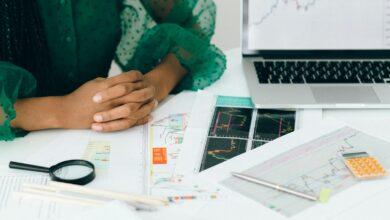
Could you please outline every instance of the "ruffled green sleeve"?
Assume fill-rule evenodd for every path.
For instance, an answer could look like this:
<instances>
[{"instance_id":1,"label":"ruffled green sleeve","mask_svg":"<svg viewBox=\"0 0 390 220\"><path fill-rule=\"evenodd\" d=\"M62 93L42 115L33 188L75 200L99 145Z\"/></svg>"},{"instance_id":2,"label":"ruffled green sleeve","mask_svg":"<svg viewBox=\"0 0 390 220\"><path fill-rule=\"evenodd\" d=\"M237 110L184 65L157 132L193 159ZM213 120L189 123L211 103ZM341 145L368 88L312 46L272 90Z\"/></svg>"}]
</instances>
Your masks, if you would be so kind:
<instances>
[{"instance_id":1,"label":"ruffled green sleeve","mask_svg":"<svg viewBox=\"0 0 390 220\"><path fill-rule=\"evenodd\" d=\"M15 101L19 98L24 98L33 96L35 92L36 86L36 81L34 77L26 70L13 64L8 62L4 62L0 61L0 140L13 140L17 136L23 133L23 131L11 128L10 123L16 116L15 111L13 106Z\"/></svg>"},{"instance_id":2,"label":"ruffled green sleeve","mask_svg":"<svg viewBox=\"0 0 390 220\"><path fill-rule=\"evenodd\" d=\"M122 30L122 37L117 49L116 56L116 61L124 71L137 69L145 73L152 69L169 53L173 53L184 67L188 70L188 73L175 90L178 91L185 89L192 90L196 90L204 88L210 85L220 77L226 68L226 60L224 54L217 48L209 43L209 41L214 32L215 16L215 4L210 0L176 0L168 1L146 0L124 0L124 9L121 14Z\"/></svg>"},{"instance_id":3,"label":"ruffled green sleeve","mask_svg":"<svg viewBox=\"0 0 390 220\"><path fill-rule=\"evenodd\" d=\"M214 33L215 27L216 8L215 3L211 0L173 0L169 1L151 0L142 0L142 1L150 15L157 21L160 23L172 23L177 24L183 27L202 38L209 41Z\"/></svg>"}]
</instances>

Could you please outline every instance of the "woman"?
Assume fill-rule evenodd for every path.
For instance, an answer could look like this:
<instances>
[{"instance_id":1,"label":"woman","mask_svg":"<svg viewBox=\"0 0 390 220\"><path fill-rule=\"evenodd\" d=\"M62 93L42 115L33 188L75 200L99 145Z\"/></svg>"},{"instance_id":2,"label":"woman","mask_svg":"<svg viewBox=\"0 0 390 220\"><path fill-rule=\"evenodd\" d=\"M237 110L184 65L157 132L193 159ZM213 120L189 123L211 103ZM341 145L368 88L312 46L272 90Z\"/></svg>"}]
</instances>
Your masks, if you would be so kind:
<instances>
[{"instance_id":1,"label":"woman","mask_svg":"<svg viewBox=\"0 0 390 220\"><path fill-rule=\"evenodd\" d=\"M0 8L0 140L11 140L29 131L54 128L77 129L89 128L104 132L121 130L148 122L152 109L172 91L177 92L184 89L195 90L206 87L219 78L224 71L226 62L222 53L209 43L214 30L215 16L215 4L209 0L49 0L1 0ZM122 69L124 73L114 77L106 78L113 58Z\"/></svg>"}]
</instances>

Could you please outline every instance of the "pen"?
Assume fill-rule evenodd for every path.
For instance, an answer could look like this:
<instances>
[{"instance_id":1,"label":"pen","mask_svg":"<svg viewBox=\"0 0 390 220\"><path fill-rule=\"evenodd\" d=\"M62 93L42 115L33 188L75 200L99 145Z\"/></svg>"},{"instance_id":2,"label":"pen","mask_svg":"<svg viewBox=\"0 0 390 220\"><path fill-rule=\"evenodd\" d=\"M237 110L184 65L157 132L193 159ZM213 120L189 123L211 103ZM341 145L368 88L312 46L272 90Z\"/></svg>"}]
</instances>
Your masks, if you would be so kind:
<instances>
[{"instance_id":1,"label":"pen","mask_svg":"<svg viewBox=\"0 0 390 220\"><path fill-rule=\"evenodd\" d=\"M244 174L236 172L231 172L231 173L233 176L243 180L263 186L267 187L283 192L287 193L303 198L313 201L317 201L318 199L317 197L301 192L273 183L269 182L270 181L261 180L257 178Z\"/></svg>"}]
</instances>

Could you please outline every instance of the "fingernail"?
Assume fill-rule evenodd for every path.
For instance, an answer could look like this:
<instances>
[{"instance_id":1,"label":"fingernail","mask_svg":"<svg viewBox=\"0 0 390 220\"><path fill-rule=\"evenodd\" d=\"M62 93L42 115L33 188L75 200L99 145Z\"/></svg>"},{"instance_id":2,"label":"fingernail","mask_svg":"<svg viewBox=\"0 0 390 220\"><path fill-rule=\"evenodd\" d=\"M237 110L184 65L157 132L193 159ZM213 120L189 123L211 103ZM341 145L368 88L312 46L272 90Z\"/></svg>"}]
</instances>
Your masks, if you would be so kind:
<instances>
[{"instance_id":1,"label":"fingernail","mask_svg":"<svg viewBox=\"0 0 390 220\"><path fill-rule=\"evenodd\" d=\"M148 121L149 122L153 121L153 116L149 116Z\"/></svg>"},{"instance_id":2,"label":"fingernail","mask_svg":"<svg viewBox=\"0 0 390 220\"><path fill-rule=\"evenodd\" d=\"M103 97L99 94L95 94L97 95L93 96L93 101L97 103L101 102L102 98Z\"/></svg>"},{"instance_id":3,"label":"fingernail","mask_svg":"<svg viewBox=\"0 0 390 220\"><path fill-rule=\"evenodd\" d=\"M95 115L94 118L95 121L98 122L102 122L103 120L103 116L101 115Z\"/></svg>"},{"instance_id":4,"label":"fingernail","mask_svg":"<svg viewBox=\"0 0 390 220\"><path fill-rule=\"evenodd\" d=\"M97 131L102 131L103 130L102 126L98 125L92 125L92 130Z\"/></svg>"},{"instance_id":5,"label":"fingernail","mask_svg":"<svg viewBox=\"0 0 390 220\"><path fill-rule=\"evenodd\" d=\"M155 102L154 108L156 108L158 105L158 101L156 99Z\"/></svg>"}]
</instances>

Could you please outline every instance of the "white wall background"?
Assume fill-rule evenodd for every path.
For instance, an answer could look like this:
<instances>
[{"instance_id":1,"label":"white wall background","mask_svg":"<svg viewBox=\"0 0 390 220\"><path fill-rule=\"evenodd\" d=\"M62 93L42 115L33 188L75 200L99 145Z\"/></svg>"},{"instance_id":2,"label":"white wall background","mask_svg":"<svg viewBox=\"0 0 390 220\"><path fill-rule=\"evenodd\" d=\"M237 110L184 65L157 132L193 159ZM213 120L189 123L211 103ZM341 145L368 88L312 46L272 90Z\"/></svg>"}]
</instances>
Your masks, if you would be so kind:
<instances>
[{"instance_id":1,"label":"white wall background","mask_svg":"<svg viewBox=\"0 0 390 220\"><path fill-rule=\"evenodd\" d=\"M226 50L238 47L240 46L240 30L241 22L240 20L241 0L214 0L217 6L217 12L216 29L215 34L212 40L212 42L218 46L222 50Z\"/></svg>"}]
</instances>

